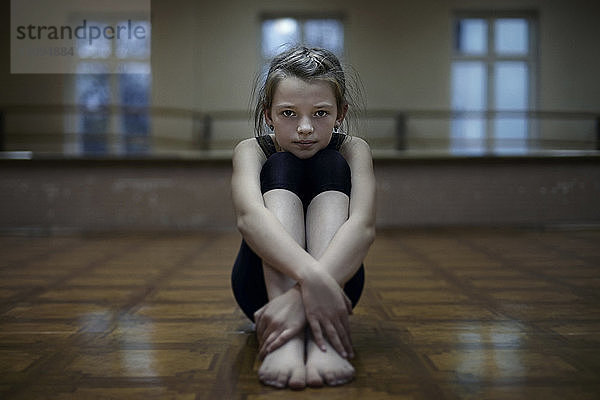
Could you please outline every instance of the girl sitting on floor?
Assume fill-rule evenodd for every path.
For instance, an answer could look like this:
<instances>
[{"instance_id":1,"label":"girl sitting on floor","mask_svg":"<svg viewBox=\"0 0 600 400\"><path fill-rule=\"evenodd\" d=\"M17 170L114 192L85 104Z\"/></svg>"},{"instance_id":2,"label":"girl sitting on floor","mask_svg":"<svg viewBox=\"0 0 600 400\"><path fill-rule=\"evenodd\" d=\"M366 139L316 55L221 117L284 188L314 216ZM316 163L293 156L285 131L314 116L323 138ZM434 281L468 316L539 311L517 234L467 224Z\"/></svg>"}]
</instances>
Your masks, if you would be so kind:
<instances>
[{"instance_id":1,"label":"girl sitting on floor","mask_svg":"<svg viewBox=\"0 0 600 400\"><path fill-rule=\"evenodd\" d=\"M306 386L341 385L353 380L354 370L349 360L354 356L348 319L361 294L364 283L364 267L362 263L375 236L375 185L370 148L364 140L342 133L341 126L348 127L347 119L354 111L344 72L336 55L324 49L297 47L284 52L273 59L263 85L256 90L255 127L256 137L242 141L235 148L233 158L232 193L238 228L244 238L232 272L232 287L240 308L256 325L260 360L259 379L267 385L300 389Z\"/></svg>"}]
</instances>

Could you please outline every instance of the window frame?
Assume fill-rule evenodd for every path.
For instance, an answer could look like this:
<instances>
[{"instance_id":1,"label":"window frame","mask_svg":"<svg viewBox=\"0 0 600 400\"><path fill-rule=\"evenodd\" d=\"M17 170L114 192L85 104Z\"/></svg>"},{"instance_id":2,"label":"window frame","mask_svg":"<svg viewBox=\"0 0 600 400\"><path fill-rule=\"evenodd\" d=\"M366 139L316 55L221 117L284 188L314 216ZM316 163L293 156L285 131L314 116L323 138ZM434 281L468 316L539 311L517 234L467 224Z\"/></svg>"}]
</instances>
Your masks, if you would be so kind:
<instances>
[{"instance_id":1,"label":"window frame","mask_svg":"<svg viewBox=\"0 0 600 400\"><path fill-rule=\"evenodd\" d=\"M258 52L260 55L259 60L264 67L271 60L263 55L262 47L263 41L262 30L264 22L268 20L289 18L297 21L301 27L301 40L297 43L291 44L305 44L304 39L304 23L310 20L325 20L332 19L341 22L343 39L341 54L335 54L341 60L345 57L347 49L346 42L347 33L346 24L346 18L344 14L340 12L326 12L312 13L290 12L276 12L274 13L262 13L259 17L259 27Z\"/></svg>"},{"instance_id":2,"label":"window frame","mask_svg":"<svg viewBox=\"0 0 600 400\"><path fill-rule=\"evenodd\" d=\"M78 110L68 116L67 126L71 127L74 132L74 141L66 141L64 151L68 154L104 156L118 154L142 154L150 150L151 142L152 119L149 111L141 112L147 119L147 131L144 135L146 150L132 150L128 141L141 135L129 135L125 127L126 123L125 113L136 107L122 102L122 87L120 79L123 74L136 74L121 70L122 65L136 63L143 64L150 80L148 90L148 107L150 107L152 99L152 66L151 62L152 42L152 23L147 14L132 14L130 19L134 22L147 20L149 29L148 38L149 53L143 57L132 56L128 57L118 57L117 52L117 43L115 39L111 42L110 54L106 58L88 57L80 57L75 48L77 64L81 65L86 63L104 66L106 72L95 72L90 75L105 76L109 96L107 105L101 108L101 111L92 111L90 115L107 115L106 133L94 133L94 135L103 135L105 140L105 148L99 151L91 151L86 149L85 140L86 131L81 127L82 119L88 111L79 101L78 84L77 80L80 75L87 75L83 72L78 72L73 75L72 86L70 92L71 100ZM115 25L121 22L121 15L112 13L85 14L87 20ZM75 21L79 21L85 17L74 14L71 18Z\"/></svg>"},{"instance_id":3,"label":"window frame","mask_svg":"<svg viewBox=\"0 0 600 400\"><path fill-rule=\"evenodd\" d=\"M525 62L528 68L528 77L527 107L523 112L526 121L525 144L524 152L538 147L539 137L539 128L536 120L531 117L531 112L537 109L539 96L538 89L539 65L539 36L538 32L539 16L538 11L528 10L508 10L486 11L460 10L454 12L452 16L451 69L456 62L480 62L484 64L486 73L485 98L486 104L481 113L485 120L483 136L483 151L487 153L501 151L503 146L495 144L496 135L494 123L499 116L514 114L516 110L498 110L494 100L496 96L494 67L500 62ZM495 48L495 21L500 19L523 19L527 21L528 31L528 52L524 54L505 55L497 54ZM485 20L487 25L487 51L483 54L464 54L457 50L457 32L456 27L462 19L476 19ZM454 133L451 131L450 144L450 151L468 152L469 149L453 148ZM455 114L463 111L455 110L451 104L453 121L459 119ZM450 87L450 97L454 96ZM452 76L449 82L452 86Z\"/></svg>"}]
</instances>

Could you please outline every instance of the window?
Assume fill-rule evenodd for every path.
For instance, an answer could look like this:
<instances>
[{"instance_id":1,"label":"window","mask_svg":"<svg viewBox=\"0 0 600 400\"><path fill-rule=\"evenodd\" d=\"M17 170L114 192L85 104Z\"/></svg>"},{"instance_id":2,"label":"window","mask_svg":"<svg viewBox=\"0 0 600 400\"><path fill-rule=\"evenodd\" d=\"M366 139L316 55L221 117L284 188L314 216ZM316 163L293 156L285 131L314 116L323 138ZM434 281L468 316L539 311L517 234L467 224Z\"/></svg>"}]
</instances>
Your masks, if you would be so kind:
<instances>
[{"instance_id":1,"label":"window","mask_svg":"<svg viewBox=\"0 0 600 400\"><path fill-rule=\"evenodd\" d=\"M75 101L78 107L76 126L78 137L75 152L80 153L100 155L110 153L146 153L150 146L149 140L150 120L148 109L150 102L151 79L150 62L150 25L147 20L123 21L107 19L103 21L86 21L91 26L97 26L103 31L108 26L137 26L144 35L119 38L112 40L103 37L93 40L82 39L77 41L76 54L79 60L75 80ZM111 107L114 103L119 108L116 114L111 114Z\"/></svg>"},{"instance_id":2,"label":"window","mask_svg":"<svg viewBox=\"0 0 600 400\"><path fill-rule=\"evenodd\" d=\"M339 57L343 57L344 43L344 33L343 24L341 18L337 17L323 16L325 17L304 18L282 17L264 17L262 24L262 30L261 53L263 60L268 60L291 46L302 44L311 47L320 47L325 48L331 51Z\"/></svg>"},{"instance_id":3,"label":"window","mask_svg":"<svg viewBox=\"0 0 600 400\"><path fill-rule=\"evenodd\" d=\"M454 44L451 77L451 108L459 114L451 120L451 151L455 153L523 153L528 149L531 141L532 124L527 116L527 111L534 109L535 95L536 48L535 39L535 19L533 15L513 14L488 16L482 15L460 15L456 18L454 28Z\"/></svg>"}]
</instances>

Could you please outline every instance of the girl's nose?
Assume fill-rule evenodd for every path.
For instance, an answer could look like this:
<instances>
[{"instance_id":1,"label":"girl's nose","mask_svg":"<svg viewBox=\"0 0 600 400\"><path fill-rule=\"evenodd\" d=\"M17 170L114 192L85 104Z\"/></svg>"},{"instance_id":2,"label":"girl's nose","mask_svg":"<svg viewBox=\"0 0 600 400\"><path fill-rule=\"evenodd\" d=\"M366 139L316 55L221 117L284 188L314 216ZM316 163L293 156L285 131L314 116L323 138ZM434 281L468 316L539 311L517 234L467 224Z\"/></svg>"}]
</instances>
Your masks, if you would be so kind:
<instances>
[{"instance_id":1,"label":"girl's nose","mask_svg":"<svg viewBox=\"0 0 600 400\"><path fill-rule=\"evenodd\" d=\"M297 128L297 132L300 134L307 134L312 133L314 129L311 123L309 122L311 121L306 118L302 118L299 123Z\"/></svg>"}]
</instances>

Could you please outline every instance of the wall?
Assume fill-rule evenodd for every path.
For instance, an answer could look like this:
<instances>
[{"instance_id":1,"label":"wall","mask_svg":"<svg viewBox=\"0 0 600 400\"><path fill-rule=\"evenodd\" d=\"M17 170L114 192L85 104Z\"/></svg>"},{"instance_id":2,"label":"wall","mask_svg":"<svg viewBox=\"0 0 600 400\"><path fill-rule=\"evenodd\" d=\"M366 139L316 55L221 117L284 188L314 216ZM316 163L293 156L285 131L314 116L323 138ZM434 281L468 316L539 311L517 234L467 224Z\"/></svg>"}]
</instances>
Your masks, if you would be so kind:
<instances>
[{"instance_id":1,"label":"wall","mask_svg":"<svg viewBox=\"0 0 600 400\"><path fill-rule=\"evenodd\" d=\"M540 54L538 104L542 110L600 111L600 56L595 38L600 37L600 25L595 21L600 12L600 2L581 0L471 0L418 0L392 2L381 0L289 1L260 0L249 2L241 0L227 0L216 2L189 0L156 1L152 2L153 37L152 41L153 105L207 111L247 110L251 86L259 65L258 55L260 15L265 12L309 13L314 12L341 12L346 19L346 61L358 70L364 84L368 108L446 110L449 106L449 77L451 42L451 17L453 10L474 9L524 9L539 11L539 34ZM8 57L2 57L0 64L0 106L14 104L58 104L72 102L72 75L10 75ZM153 130L161 135L190 135L190 122L157 118ZM9 1L0 2L0 52L9 55ZM233 140L250 135L248 122L244 120L222 127L216 134ZM63 129L60 118L53 122L34 123L34 129L59 132ZM363 136L376 135L379 131L392 129L390 124L379 125L366 125ZM18 131L29 122L22 120L8 121L11 130Z\"/></svg>"},{"instance_id":2,"label":"wall","mask_svg":"<svg viewBox=\"0 0 600 400\"><path fill-rule=\"evenodd\" d=\"M230 193L230 160L198 161L90 160L86 161L0 160L0 231L46 232L116 230L147 230L236 229ZM536 158L532 157L377 160L375 166L377 185L377 224L381 227L464 226L515 226L600 225L600 157L588 157Z\"/></svg>"}]
</instances>

